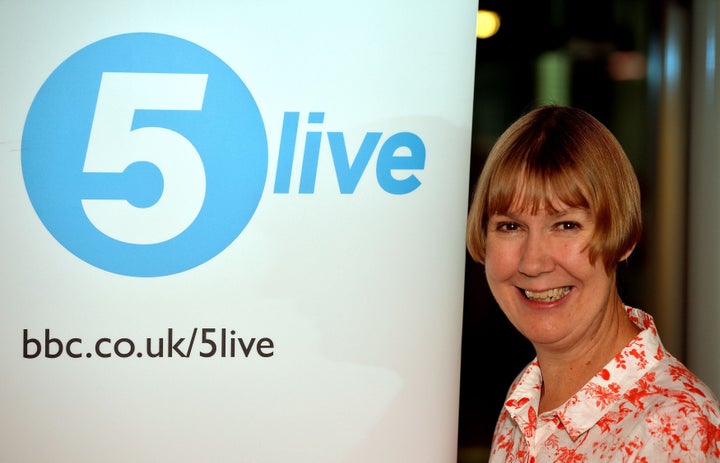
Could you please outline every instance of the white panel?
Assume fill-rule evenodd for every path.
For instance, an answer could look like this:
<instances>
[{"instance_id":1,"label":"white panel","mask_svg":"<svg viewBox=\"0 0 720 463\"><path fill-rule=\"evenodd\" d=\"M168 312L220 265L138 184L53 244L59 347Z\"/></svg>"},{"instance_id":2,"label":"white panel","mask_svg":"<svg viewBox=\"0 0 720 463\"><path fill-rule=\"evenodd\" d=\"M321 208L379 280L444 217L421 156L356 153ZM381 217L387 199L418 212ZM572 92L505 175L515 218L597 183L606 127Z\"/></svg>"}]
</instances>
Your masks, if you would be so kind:
<instances>
[{"instance_id":1,"label":"white panel","mask_svg":"<svg viewBox=\"0 0 720 463\"><path fill-rule=\"evenodd\" d=\"M0 367L5 374L0 384L0 461L24 462L228 461L280 463L455 462L456 457L460 346L475 39L476 2L398 1L371 0L352 4L328 0L292 1L4 1L0 1L0 199ZM157 111L117 96L97 98L103 73L208 75L202 108L186 102L179 109L140 90L125 89L129 97L153 101ZM155 166L140 162L121 175L106 160L83 171L87 154L111 157L125 149L133 149L127 159L163 160ZM114 116L88 152L90 133L101 115L136 105L132 126ZM176 198L161 215L152 205L170 180ZM102 226L85 219L87 201L100 208ZM173 154L203 161L204 185L196 161L172 164ZM116 203L135 218L131 221L103 206ZM184 178L192 179L186 202L178 191ZM190 85L195 92L200 86L168 78L168 85ZM108 141L104 132L134 143Z\"/></svg>"}]
</instances>

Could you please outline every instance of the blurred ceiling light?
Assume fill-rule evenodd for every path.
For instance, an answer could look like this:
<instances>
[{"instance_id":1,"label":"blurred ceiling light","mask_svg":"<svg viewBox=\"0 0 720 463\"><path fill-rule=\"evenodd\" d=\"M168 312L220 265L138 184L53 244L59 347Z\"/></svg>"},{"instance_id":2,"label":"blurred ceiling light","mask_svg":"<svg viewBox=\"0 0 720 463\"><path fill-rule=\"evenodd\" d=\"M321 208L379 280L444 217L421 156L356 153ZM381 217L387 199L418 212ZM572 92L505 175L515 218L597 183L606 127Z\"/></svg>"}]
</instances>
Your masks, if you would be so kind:
<instances>
[{"instance_id":1,"label":"blurred ceiling light","mask_svg":"<svg viewBox=\"0 0 720 463\"><path fill-rule=\"evenodd\" d=\"M477 19L476 32L477 38L486 39L496 34L500 27L500 17L496 12L488 10L479 10L477 14Z\"/></svg>"},{"instance_id":2,"label":"blurred ceiling light","mask_svg":"<svg viewBox=\"0 0 720 463\"><path fill-rule=\"evenodd\" d=\"M647 73L647 65L645 56L641 53L636 51L615 51L608 56L607 63L607 68L611 79L617 81L622 81L641 80L645 78Z\"/></svg>"}]
</instances>

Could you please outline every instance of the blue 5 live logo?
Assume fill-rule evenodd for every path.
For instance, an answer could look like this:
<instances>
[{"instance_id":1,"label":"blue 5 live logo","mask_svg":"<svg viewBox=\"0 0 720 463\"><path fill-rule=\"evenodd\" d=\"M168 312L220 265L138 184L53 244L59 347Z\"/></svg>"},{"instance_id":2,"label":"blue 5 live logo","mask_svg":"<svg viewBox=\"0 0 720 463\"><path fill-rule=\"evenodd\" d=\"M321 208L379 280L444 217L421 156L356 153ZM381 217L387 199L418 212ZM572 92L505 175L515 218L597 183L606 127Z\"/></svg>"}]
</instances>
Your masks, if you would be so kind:
<instances>
[{"instance_id":1,"label":"blue 5 live logo","mask_svg":"<svg viewBox=\"0 0 720 463\"><path fill-rule=\"evenodd\" d=\"M75 52L52 73L39 90L27 115L22 140L22 169L28 195L40 219L57 241L80 259L107 271L130 276L162 276L182 272L212 259L234 241L250 221L260 201L268 174L268 144L263 119L252 94L231 68L206 49L173 36L135 32L103 39ZM378 185L391 194L406 194L421 185L415 175L393 176L392 171L424 169L425 149L422 139L410 132L395 133L380 144L381 132L367 132L355 156L349 156L342 131L326 133L341 193L352 194L372 155L377 151L377 176ZM287 111L284 116L273 193L289 194L300 113ZM306 132L298 192L306 195L314 192L322 131ZM323 112L310 112L307 121L309 127L323 122Z\"/></svg>"}]
</instances>

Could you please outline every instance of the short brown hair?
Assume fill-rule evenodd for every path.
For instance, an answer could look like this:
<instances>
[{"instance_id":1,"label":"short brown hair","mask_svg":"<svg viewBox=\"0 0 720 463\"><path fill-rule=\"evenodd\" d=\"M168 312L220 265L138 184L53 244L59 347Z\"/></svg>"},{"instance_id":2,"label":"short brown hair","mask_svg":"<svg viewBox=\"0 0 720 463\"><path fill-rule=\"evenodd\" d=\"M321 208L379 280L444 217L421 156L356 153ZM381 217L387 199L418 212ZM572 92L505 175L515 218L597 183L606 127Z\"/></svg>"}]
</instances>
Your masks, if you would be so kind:
<instances>
[{"instance_id":1,"label":"short brown hair","mask_svg":"<svg viewBox=\"0 0 720 463\"><path fill-rule=\"evenodd\" d=\"M467 232L467 248L474 260L484 264L487 226L489 217L494 214L504 214L516 205L535 213L541 207L552 208L553 202L558 200L570 207L579 207L591 211L595 221L595 233L589 244L589 257L592 264L600 256L608 272L614 271L617 264L639 241L642 231L639 184L634 170L621 145L608 129L594 117L581 109L551 105L537 108L529 112L510 125L491 149L475 189L468 217Z\"/></svg>"}]
</instances>

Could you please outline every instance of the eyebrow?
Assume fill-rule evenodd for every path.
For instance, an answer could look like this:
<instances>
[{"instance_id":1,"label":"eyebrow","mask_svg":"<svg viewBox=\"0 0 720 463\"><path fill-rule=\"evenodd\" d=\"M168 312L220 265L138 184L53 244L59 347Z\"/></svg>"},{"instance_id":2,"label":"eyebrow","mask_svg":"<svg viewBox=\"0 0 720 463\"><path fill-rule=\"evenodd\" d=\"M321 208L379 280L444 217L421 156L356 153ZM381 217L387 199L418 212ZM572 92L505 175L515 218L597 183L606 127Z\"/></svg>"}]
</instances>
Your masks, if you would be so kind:
<instances>
[{"instance_id":1,"label":"eyebrow","mask_svg":"<svg viewBox=\"0 0 720 463\"><path fill-rule=\"evenodd\" d=\"M577 213L579 213L585 216L589 219L593 216L590 211L584 208L576 207L569 207L567 208L549 212L547 215L552 218L560 218ZM502 213L494 213L489 217L496 216L505 216L512 219L518 219L520 214L522 214L522 212L519 213L514 211L509 210Z\"/></svg>"}]
</instances>

